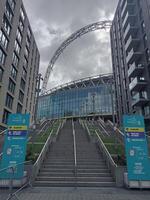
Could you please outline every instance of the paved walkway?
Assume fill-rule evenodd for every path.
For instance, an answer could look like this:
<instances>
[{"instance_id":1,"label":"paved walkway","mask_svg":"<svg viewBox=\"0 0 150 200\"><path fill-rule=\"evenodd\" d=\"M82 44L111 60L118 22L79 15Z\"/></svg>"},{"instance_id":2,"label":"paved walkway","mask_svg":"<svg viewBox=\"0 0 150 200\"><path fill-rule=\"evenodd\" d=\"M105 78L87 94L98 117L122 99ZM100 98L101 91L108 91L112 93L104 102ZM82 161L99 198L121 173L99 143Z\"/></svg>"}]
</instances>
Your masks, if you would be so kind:
<instances>
[{"instance_id":1,"label":"paved walkway","mask_svg":"<svg viewBox=\"0 0 150 200\"><path fill-rule=\"evenodd\" d=\"M113 188L97 188L93 189L89 188L77 188L79 189L71 188L35 188L31 189L27 189L22 192L19 196L19 200L150 200L150 190L145 190L141 191L135 190L129 190ZM6 193L5 195L1 193L0 194L0 200L6 200ZM13 200L15 199L14 197Z\"/></svg>"}]
</instances>

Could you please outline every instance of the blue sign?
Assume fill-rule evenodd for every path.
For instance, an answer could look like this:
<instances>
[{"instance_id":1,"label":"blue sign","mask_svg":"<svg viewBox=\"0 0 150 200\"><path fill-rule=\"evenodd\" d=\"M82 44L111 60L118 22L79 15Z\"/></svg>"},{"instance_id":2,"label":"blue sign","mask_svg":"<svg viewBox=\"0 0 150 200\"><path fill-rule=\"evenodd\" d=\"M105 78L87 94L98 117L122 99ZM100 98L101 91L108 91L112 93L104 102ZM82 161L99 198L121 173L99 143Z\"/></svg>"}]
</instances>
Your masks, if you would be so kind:
<instances>
[{"instance_id":1,"label":"blue sign","mask_svg":"<svg viewBox=\"0 0 150 200\"><path fill-rule=\"evenodd\" d=\"M148 150L147 139L145 133L145 129L144 118L141 116L137 115L133 115L131 116L125 115L123 118L124 129L125 137L126 156L127 160L128 178L130 180L135 180L140 181L145 180L150 180L150 162L148 154Z\"/></svg>"},{"instance_id":2,"label":"blue sign","mask_svg":"<svg viewBox=\"0 0 150 200\"><path fill-rule=\"evenodd\" d=\"M2 161L0 167L2 169L6 168L10 166L14 167L14 171L12 174L12 169L8 169L0 173L0 178L4 179L8 179L12 178L15 179L19 179L23 177L24 168L24 164L19 164L22 163L25 161L26 150L27 140L28 129L29 125L29 121L30 117L29 114L21 115L23 114L10 114L8 120L8 130L6 135L5 136L5 140L3 150L3 154Z\"/></svg>"}]
</instances>

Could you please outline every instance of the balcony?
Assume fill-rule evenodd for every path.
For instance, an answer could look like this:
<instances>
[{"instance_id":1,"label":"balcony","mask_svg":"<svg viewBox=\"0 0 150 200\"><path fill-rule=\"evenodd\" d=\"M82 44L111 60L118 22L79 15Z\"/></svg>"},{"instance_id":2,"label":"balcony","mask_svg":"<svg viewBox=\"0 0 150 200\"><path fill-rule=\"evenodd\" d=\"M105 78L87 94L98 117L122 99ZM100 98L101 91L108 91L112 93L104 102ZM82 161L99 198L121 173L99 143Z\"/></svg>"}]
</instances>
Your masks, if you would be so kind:
<instances>
[{"instance_id":1,"label":"balcony","mask_svg":"<svg viewBox=\"0 0 150 200\"><path fill-rule=\"evenodd\" d=\"M149 100L147 96L147 92L142 92L144 93L137 93L137 94L133 96L132 101L132 106L143 106L149 102Z\"/></svg>"},{"instance_id":2,"label":"balcony","mask_svg":"<svg viewBox=\"0 0 150 200\"><path fill-rule=\"evenodd\" d=\"M131 91L139 91L146 87L147 86L147 82L144 77L137 77L133 79L133 80L129 85L130 92Z\"/></svg>"},{"instance_id":3,"label":"balcony","mask_svg":"<svg viewBox=\"0 0 150 200\"><path fill-rule=\"evenodd\" d=\"M139 44L140 40L141 39L135 38L133 38L130 34L130 36L127 41L125 45L125 50L128 51L132 48L136 49Z\"/></svg>"},{"instance_id":4,"label":"balcony","mask_svg":"<svg viewBox=\"0 0 150 200\"><path fill-rule=\"evenodd\" d=\"M134 25L136 22L136 14L132 12L132 13L127 12L122 24L122 25L124 29L124 31L127 27L127 26L129 23L130 21L130 24Z\"/></svg>"},{"instance_id":5,"label":"balcony","mask_svg":"<svg viewBox=\"0 0 150 200\"><path fill-rule=\"evenodd\" d=\"M123 20L125 16L127 11L132 12L135 5L135 3L131 1L127 0L126 0L124 5L122 9L121 16Z\"/></svg>"},{"instance_id":6,"label":"balcony","mask_svg":"<svg viewBox=\"0 0 150 200\"><path fill-rule=\"evenodd\" d=\"M137 60L141 58L139 57L142 57L143 53L139 51L137 52L136 52L132 49L128 54L126 58L126 60L127 64L131 64Z\"/></svg>"},{"instance_id":7,"label":"balcony","mask_svg":"<svg viewBox=\"0 0 150 200\"><path fill-rule=\"evenodd\" d=\"M121 0L120 3L120 7L122 8L123 7L126 0Z\"/></svg>"},{"instance_id":8,"label":"balcony","mask_svg":"<svg viewBox=\"0 0 150 200\"><path fill-rule=\"evenodd\" d=\"M128 24L125 30L124 35L124 37L125 41L130 35L136 35L137 31L138 31L138 27L130 25L131 24Z\"/></svg>"},{"instance_id":9,"label":"balcony","mask_svg":"<svg viewBox=\"0 0 150 200\"><path fill-rule=\"evenodd\" d=\"M128 71L128 77L134 77L138 76L143 72L144 68L144 64L140 64L136 65L134 62L131 66L130 64L130 67Z\"/></svg>"}]
</instances>

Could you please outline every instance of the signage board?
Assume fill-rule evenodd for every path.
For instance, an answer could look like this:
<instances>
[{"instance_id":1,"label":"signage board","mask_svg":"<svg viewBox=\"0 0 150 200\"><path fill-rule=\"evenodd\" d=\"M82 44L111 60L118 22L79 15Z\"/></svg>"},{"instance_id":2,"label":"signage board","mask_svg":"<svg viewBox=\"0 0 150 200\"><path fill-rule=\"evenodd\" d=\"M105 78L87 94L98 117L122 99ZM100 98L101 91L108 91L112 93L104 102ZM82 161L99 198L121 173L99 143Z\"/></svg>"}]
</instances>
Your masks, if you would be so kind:
<instances>
[{"instance_id":1,"label":"signage board","mask_svg":"<svg viewBox=\"0 0 150 200\"><path fill-rule=\"evenodd\" d=\"M150 180L150 160L148 154L148 149L147 140L145 132L145 127L144 120L143 116L135 115L125 115L123 118L124 132L125 136L125 140L126 156L127 160L128 178L130 180L135 180L140 181L145 180Z\"/></svg>"},{"instance_id":2,"label":"signage board","mask_svg":"<svg viewBox=\"0 0 150 200\"><path fill-rule=\"evenodd\" d=\"M2 169L6 168L10 166L14 166L14 171L12 174L12 169L8 169L0 173L0 178L7 179L13 178L15 179L19 179L23 177L24 168L24 164L20 164L23 163L25 161L26 149L27 142L27 138L29 123L29 118L30 118L29 114L23 114L25 115L19 114L10 114L8 118L8 128L7 132L5 136L3 151L3 155L0 167Z\"/></svg>"}]
</instances>

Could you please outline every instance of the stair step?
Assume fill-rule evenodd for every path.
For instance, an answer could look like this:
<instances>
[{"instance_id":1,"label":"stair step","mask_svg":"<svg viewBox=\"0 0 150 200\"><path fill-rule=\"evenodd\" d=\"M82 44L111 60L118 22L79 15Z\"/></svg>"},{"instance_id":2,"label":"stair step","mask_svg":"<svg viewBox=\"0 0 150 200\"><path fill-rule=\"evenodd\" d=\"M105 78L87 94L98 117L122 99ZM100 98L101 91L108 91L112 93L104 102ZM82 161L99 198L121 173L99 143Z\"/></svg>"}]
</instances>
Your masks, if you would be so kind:
<instances>
[{"instance_id":1,"label":"stair step","mask_svg":"<svg viewBox=\"0 0 150 200\"><path fill-rule=\"evenodd\" d=\"M74 176L74 172L69 172L71 173L67 172L40 172L39 176L43 176L44 178L44 176L51 177L57 176L62 177L67 176L65 177L70 177ZM106 172L108 173L79 173L78 171L77 176L80 177L110 177L110 173Z\"/></svg>"},{"instance_id":2,"label":"stair step","mask_svg":"<svg viewBox=\"0 0 150 200\"><path fill-rule=\"evenodd\" d=\"M58 168L63 168L61 169L66 168L67 169L74 168L74 165L62 164L57 164L59 165L53 164L55 165L48 164L44 164L43 167L46 168L51 168L49 169L53 168L57 169Z\"/></svg>"},{"instance_id":3,"label":"stair step","mask_svg":"<svg viewBox=\"0 0 150 200\"><path fill-rule=\"evenodd\" d=\"M76 180L82 182L82 181L87 182L87 181L90 182L111 182L113 181L112 177L73 177L75 176L69 177L65 177L67 176L61 177L57 177L59 176L53 177L47 177L39 176L35 179L38 181L74 181Z\"/></svg>"},{"instance_id":4,"label":"stair step","mask_svg":"<svg viewBox=\"0 0 150 200\"><path fill-rule=\"evenodd\" d=\"M78 187L115 187L115 182L82 182L66 181L35 181L35 182L34 186L43 187L73 187L77 186Z\"/></svg>"}]
</instances>

